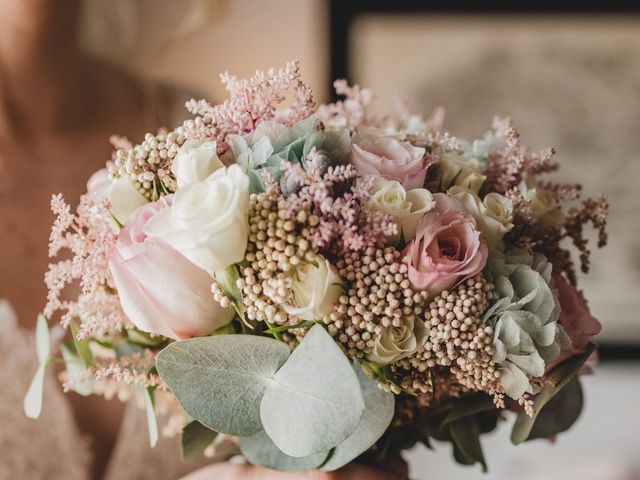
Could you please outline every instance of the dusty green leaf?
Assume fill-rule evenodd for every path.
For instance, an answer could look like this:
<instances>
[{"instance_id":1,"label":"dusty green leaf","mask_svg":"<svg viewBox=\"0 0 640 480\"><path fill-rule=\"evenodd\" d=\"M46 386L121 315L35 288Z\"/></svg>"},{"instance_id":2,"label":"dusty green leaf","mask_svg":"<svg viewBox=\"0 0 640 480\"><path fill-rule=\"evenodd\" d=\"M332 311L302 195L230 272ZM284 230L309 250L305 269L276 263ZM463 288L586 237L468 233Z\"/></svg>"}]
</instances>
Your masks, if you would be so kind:
<instances>
[{"instance_id":1,"label":"dusty green leaf","mask_svg":"<svg viewBox=\"0 0 640 480\"><path fill-rule=\"evenodd\" d=\"M263 430L252 436L241 438L239 443L243 454L247 460L253 464L280 471L299 471L315 469L325 461L329 452L323 452L304 457L292 457L280 451L267 434Z\"/></svg>"},{"instance_id":2,"label":"dusty green leaf","mask_svg":"<svg viewBox=\"0 0 640 480\"><path fill-rule=\"evenodd\" d=\"M181 438L181 456L182 460L187 462L196 460L202 457L207 447L212 444L218 434L218 433L208 428L197 421L193 420L183 427Z\"/></svg>"},{"instance_id":3,"label":"dusty green leaf","mask_svg":"<svg viewBox=\"0 0 640 480\"><path fill-rule=\"evenodd\" d=\"M359 382L350 362L323 327L315 324L309 331L299 345L286 362L275 374L274 381L266 390L260 408L260 417L265 431L281 451L290 456L303 457L327 451L337 446L353 433L358 425L364 409L364 401ZM286 411L286 421L282 416Z\"/></svg>"},{"instance_id":4,"label":"dusty green leaf","mask_svg":"<svg viewBox=\"0 0 640 480\"><path fill-rule=\"evenodd\" d=\"M354 367L359 380L365 405L365 409L356 430L345 440L332 450L328 459L321 469L327 471L333 471L347 464L367 450L383 435L391 422L395 409L395 398L393 394L380 389L377 382L366 375L360 365L356 363Z\"/></svg>"},{"instance_id":5,"label":"dusty green leaf","mask_svg":"<svg viewBox=\"0 0 640 480\"><path fill-rule=\"evenodd\" d=\"M290 355L289 346L273 339L249 335L221 335L193 339L172 343L159 353L156 362L158 373L167 384L187 413L207 427L218 432L239 436L251 436L262 429L260 418L260 403L267 387L273 383L273 376Z\"/></svg>"},{"instance_id":6,"label":"dusty green leaf","mask_svg":"<svg viewBox=\"0 0 640 480\"><path fill-rule=\"evenodd\" d=\"M584 364L596 348L594 344L590 344L584 352L570 358L561 363L555 367L545 376L546 384L536 396L534 400L534 414L531 418L523 412L518 414L512 430L511 437L512 443L517 444L521 443L527 440L539 414L547 403L565 387L571 380L575 378Z\"/></svg>"},{"instance_id":7,"label":"dusty green leaf","mask_svg":"<svg viewBox=\"0 0 640 480\"><path fill-rule=\"evenodd\" d=\"M75 344L71 341L61 343L59 348L65 363L65 367L70 378L75 377L85 370L86 368L84 364L78 355L75 346ZM85 396L91 395L93 391L93 378L89 378L81 382L75 382L73 386L73 390L80 395Z\"/></svg>"},{"instance_id":8,"label":"dusty green leaf","mask_svg":"<svg viewBox=\"0 0 640 480\"><path fill-rule=\"evenodd\" d=\"M442 422L443 427L447 424L465 417L474 415L478 413L495 409L495 405L491 397L481 393L474 394L455 400L453 407Z\"/></svg>"},{"instance_id":9,"label":"dusty green leaf","mask_svg":"<svg viewBox=\"0 0 640 480\"><path fill-rule=\"evenodd\" d=\"M583 394L579 379L575 378L565 385L563 389L548 402L539 414L532 428L527 440L539 438L548 438L567 430L573 425L580 415L583 405Z\"/></svg>"},{"instance_id":10,"label":"dusty green leaf","mask_svg":"<svg viewBox=\"0 0 640 480\"><path fill-rule=\"evenodd\" d=\"M79 340L78 337L79 331L79 327L76 322L72 321L70 324L70 328L74 344L78 355L81 360L85 366L90 366L95 364L95 360L89 346L89 342L85 340Z\"/></svg>"},{"instance_id":11,"label":"dusty green leaf","mask_svg":"<svg viewBox=\"0 0 640 480\"><path fill-rule=\"evenodd\" d=\"M455 446L464 457L468 460L482 464L483 472L487 473L487 468L480 441L480 433L477 422L476 417L463 417L448 424L449 430ZM456 460L461 461L457 455Z\"/></svg>"}]
</instances>

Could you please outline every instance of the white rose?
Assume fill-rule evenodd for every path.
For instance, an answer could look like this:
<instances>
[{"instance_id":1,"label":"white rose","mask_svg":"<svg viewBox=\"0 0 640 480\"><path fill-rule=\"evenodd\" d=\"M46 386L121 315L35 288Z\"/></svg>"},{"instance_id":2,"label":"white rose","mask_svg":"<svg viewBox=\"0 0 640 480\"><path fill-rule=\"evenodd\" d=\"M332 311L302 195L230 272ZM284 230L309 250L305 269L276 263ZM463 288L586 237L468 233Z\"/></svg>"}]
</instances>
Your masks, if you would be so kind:
<instances>
[{"instance_id":1,"label":"white rose","mask_svg":"<svg viewBox=\"0 0 640 480\"><path fill-rule=\"evenodd\" d=\"M288 314L295 315L304 320L319 320L330 314L342 293L342 281L334 266L326 259L319 257L317 262L309 262L299 265L292 274L292 288L297 306L287 305L282 306Z\"/></svg>"},{"instance_id":2,"label":"white rose","mask_svg":"<svg viewBox=\"0 0 640 480\"><path fill-rule=\"evenodd\" d=\"M180 148L172 163L171 170L176 178L178 187L181 188L187 185L203 181L215 171L224 166L218 157L216 151L217 146L215 141L205 141L193 139L188 139Z\"/></svg>"},{"instance_id":3,"label":"white rose","mask_svg":"<svg viewBox=\"0 0 640 480\"><path fill-rule=\"evenodd\" d=\"M410 206L407 201L407 194L400 182L387 180L381 177L376 177L371 188L371 196L369 202L369 208L374 211L381 211L397 218L410 212Z\"/></svg>"},{"instance_id":4,"label":"white rose","mask_svg":"<svg viewBox=\"0 0 640 480\"><path fill-rule=\"evenodd\" d=\"M544 190L539 187L535 178L530 175L526 175L520 183L518 187L524 198L530 205L537 220L544 225L551 226L562 224L565 218L560 208L555 202Z\"/></svg>"},{"instance_id":5,"label":"white rose","mask_svg":"<svg viewBox=\"0 0 640 480\"><path fill-rule=\"evenodd\" d=\"M423 189L416 189L408 191L406 199L410 206L409 212L400 218L400 223L403 236L407 242L415 238L418 223L419 223L423 216L435 206L435 201L430 191Z\"/></svg>"},{"instance_id":6,"label":"white rose","mask_svg":"<svg viewBox=\"0 0 640 480\"><path fill-rule=\"evenodd\" d=\"M89 193L98 195L107 199L110 204L110 211L115 218L122 224L126 223L137 209L149 202L134 186L128 177L122 177L115 179L110 179L107 170L103 168L97 171L92 175L87 183L87 189ZM114 221L114 228L118 228L116 227Z\"/></svg>"},{"instance_id":7,"label":"white rose","mask_svg":"<svg viewBox=\"0 0 640 480\"><path fill-rule=\"evenodd\" d=\"M454 186L447 191L448 195L460 201L468 212L474 217L478 228L484 235L488 245L491 247L501 247L504 235L510 231L513 227L513 205L511 200L497 193L490 193L482 200L473 192L467 188L459 186Z\"/></svg>"},{"instance_id":8,"label":"white rose","mask_svg":"<svg viewBox=\"0 0 640 480\"><path fill-rule=\"evenodd\" d=\"M392 325L386 328L382 334L375 338L373 347L367 358L371 361L384 365L389 364L411 355L419 349L423 347L427 334L427 330L423 321L409 316L409 319L404 319L402 325L398 327Z\"/></svg>"},{"instance_id":9,"label":"white rose","mask_svg":"<svg viewBox=\"0 0 640 480\"><path fill-rule=\"evenodd\" d=\"M244 257L248 235L249 180L238 165L233 165L227 168L220 168L204 181L185 186L176 193L170 208L164 209L147 222L143 230L147 236L161 238L196 265L210 273L224 269L230 265L241 261Z\"/></svg>"},{"instance_id":10,"label":"white rose","mask_svg":"<svg viewBox=\"0 0 640 480\"><path fill-rule=\"evenodd\" d=\"M399 223L401 231L405 240L409 240L415 237L417 225L424 214L433 208L435 204L432 195L428 190L421 188L411 190L406 192L403 186L397 181L390 181L377 176L371 190L372 195L369 201L369 207L374 211L382 211L390 215ZM390 243L396 244L400 238L400 233L395 237L390 239Z\"/></svg>"},{"instance_id":11,"label":"white rose","mask_svg":"<svg viewBox=\"0 0 640 480\"><path fill-rule=\"evenodd\" d=\"M462 155L456 154L446 154L440 160L440 165L442 173L442 185L444 189L454 186L462 186L467 188L477 194L480 190L487 177L481 173L480 168L466 160Z\"/></svg>"}]
</instances>

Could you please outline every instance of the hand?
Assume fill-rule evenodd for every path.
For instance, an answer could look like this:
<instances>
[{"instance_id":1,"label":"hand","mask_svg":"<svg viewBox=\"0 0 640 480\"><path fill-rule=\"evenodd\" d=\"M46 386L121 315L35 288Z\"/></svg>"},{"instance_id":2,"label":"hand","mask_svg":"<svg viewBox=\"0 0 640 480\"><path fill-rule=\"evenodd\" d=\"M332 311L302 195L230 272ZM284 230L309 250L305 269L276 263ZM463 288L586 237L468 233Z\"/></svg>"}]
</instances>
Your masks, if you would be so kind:
<instances>
[{"instance_id":1,"label":"hand","mask_svg":"<svg viewBox=\"0 0 640 480\"><path fill-rule=\"evenodd\" d=\"M399 456L378 469L353 463L333 472L310 471L302 472L280 472L247 464L236 464L227 462L216 464L200 469L185 477L180 480L407 480L408 466Z\"/></svg>"}]
</instances>

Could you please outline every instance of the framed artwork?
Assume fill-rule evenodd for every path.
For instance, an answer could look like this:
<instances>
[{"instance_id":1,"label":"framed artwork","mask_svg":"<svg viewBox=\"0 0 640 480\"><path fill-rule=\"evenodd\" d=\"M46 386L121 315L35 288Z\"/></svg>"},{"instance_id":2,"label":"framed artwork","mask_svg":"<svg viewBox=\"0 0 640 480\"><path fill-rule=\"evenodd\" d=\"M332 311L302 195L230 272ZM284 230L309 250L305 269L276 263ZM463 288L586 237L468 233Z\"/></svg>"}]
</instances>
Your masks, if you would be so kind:
<instances>
[{"instance_id":1,"label":"framed artwork","mask_svg":"<svg viewBox=\"0 0 640 480\"><path fill-rule=\"evenodd\" d=\"M633 294L640 282L640 134L640 9L635 2L523 2L498 1L481 7L462 1L435 3L423 1L333 1L331 5L331 78L344 78L373 89L379 111L390 111L394 95L400 92L412 110L428 113L437 106L446 107L445 127L469 139L479 138L487 130L494 115L511 117L527 145L537 148L555 146L563 178L583 183L585 197L606 193L611 205L609 225L610 243L600 255L594 255L591 275L580 278L580 285L587 294L593 314L604 323L600 338L603 359L640 358L640 295Z\"/></svg>"}]
</instances>

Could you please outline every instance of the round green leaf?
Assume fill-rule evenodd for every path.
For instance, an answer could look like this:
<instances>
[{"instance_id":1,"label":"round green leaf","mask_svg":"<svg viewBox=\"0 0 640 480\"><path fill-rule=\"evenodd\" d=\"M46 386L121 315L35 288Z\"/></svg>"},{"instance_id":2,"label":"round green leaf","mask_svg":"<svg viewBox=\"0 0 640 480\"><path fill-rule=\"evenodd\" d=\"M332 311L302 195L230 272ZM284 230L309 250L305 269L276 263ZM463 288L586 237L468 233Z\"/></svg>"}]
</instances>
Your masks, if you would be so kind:
<instances>
[{"instance_id":1,"label":"round green leaf","mask_svg":"<svg viewBox=\"0 0 640 480\"><path fill-rule=\"evenodd\" d=\"M165 381L184 409L190 416L212 430L236 436L250 436L261 430L260 413L260 402L267 387L273 383L272 377L289 356L290 351L287 345L272 339L250 335L220 335L192 339L173 343L160 352L156 360L156 365L159 375Z\"/></svg>"},{"instance_id":2,"label":"round green leaf","mask_svg":"<svg viewBox=\"0 0 640 480\"><path fill-rule=\"evenodd\" d=\"M327 471L333 471L347 464L371 447L385 432L392 420L395 409L395 397L392 393L382 390L375 381L369 378L357 363L354 367L361 387L365 405L365 409L361 419L355 431L332 451L327 462L320 469Z\"/></svg>"},{"instance_id":3,"label":"round green leaf","mask_svg":"<svg viewBox=\"0 0 640 480\"><path fill-rule=\"evenodd\" d=\"M303 457L327 451L337 446L353 433L358 425L364 409L364 402L358 379L349 361L329 334L319 324L310 329L300 344L274 376L274 381L265 392L260 409L260 417L266 432L280 450L286 454L295 457Z\"/></svg>"},{"instance_id":4,"label":"round green leaf","mask_svg":"<svg viewBox=\"0 0 640 480\"><path fill-rule=\"evenodd\" d=\"M325 461L329 452L323 452L304 457L291 457L280 451L270 438L264 431L261 431L250 437L241 437L239 444L243 454L247 460L253 464L280 471L299 471L315 469Z\"/></svg>"}]
</instances>

